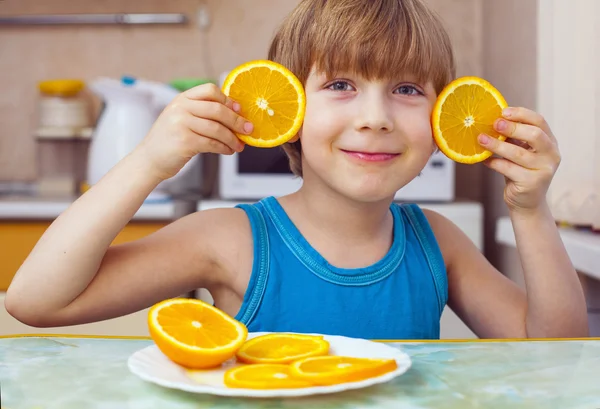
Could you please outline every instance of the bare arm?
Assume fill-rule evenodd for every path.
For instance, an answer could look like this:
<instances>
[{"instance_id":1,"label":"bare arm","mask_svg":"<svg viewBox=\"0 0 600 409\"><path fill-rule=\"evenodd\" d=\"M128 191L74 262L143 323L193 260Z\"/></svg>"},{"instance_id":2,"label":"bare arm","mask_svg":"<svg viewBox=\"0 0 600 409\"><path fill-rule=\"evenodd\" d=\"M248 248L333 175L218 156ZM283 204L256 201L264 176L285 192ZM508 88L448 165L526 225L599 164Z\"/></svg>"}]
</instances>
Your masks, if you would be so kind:
<instances>
[{"instance_id":1,"label":"bare arm","mask_svg":"<svg viewBox=\"0 0 600 409\"><path fill-rule=\"evenodd\" d=\"M56 219L44 234L16 274L8 290L5 302L8 312L25 323L36 326L52 326L74 324L108 318L139 310L160 299L178 295L202 284L218 253L211 250L214 241L207 239L213 228L228 228L239 219L228 218L217 226L214 213L178 221L143 240L109 248L112 241L134 215L150 192L162 181L176 174L192 156L204 152L230 154L243 149L243 145L232 131L243 132L245 120L234 111L240 109L213 84L205 84L182 93L166 108L142 143ZM196 221L195 230L185 224L190 220Z\"/></svg>"},{"instance_id":2,"label":"bare arm","mask_svg":"<svg viewBox=\"0 0 600 409\"><path fill-rule=\"evenodd\" d=\"M584 337L589 335L586 303L579 279L563 244L550 210L547 206L536 212L527 214L511 212L511 218L528 294L528 306L526 320L527 335L531 337Z\"/></svg>"},{"instance_id":3,"label":"bare arm","mask_svg":"<svg viewBox=\"0 0 600 409\"><path fill-rule=\"evenodd\" d=\"M140 240L109 247L110 243L137 209L135 198L140 197L139 206L143 200L142 183L125 188L127 177L119 172L129 173L128 161L124 161L106 178L78 200L51 225L17 273L8 290L5 301L8 312L19 320L29 325L43 327L73 325L103 320L139 311L161 300L177 296L197 288L211 288L215 285L226 285L234 281L233 270L220 260L227 259L231 241L249 235L246 217L237 209L216 209L189 215Z\"/></svg>"},{"instance_id":4,"label":"bare arm","mask_svg":"<svg viewBox=\"0 0 600 409\"><path fill-rule=\"evenodd\" d=\"M496 155L486 160L485 165L505 177L504 199L509 211L514 230L527 291L526 332L529 337L575 337L588 335L586 304L580 283L562 242L546 199L548 189L561 161L557 140L545 119L538 113L522 107L510 107L502 111L502 116L494 122L494 129L506 137L505 142L481 134L479 140L482 145Z\"/></svg>"},{"instance_id":5,"label":"bare arm","mask_svg":"<svg viewBox=\"0 0 600 409\"><path fill-rule=\"evenodd\" d=\"M147 196L159 182L146 167L145 162L140 156L130 155L118 164L96 185L76 201L50 225L16 274L8 290L5 302L7 309L12 315L25 322L35 324L44 320L47 316L68 306L89 284L98 270L109 245L137 211Z\"/></svg>"},{"instance_id":6,"label":"bare arm","mask_svg":"<svg viewBox=\"0 0 600 409\"><path fill-rule=\"evenodd\" d=\"M424 210L437 238L446 263L449 283L449 307L481 338L512 338L581 337L588 335L586 310L580 285L560 240L554 222L547 219L520 219L514 216L515 232L519 245L519 253L524 272L527 292L522 290L490 264L465 234L450 221L435 212Z\"/></svg>"},{"instance_id":7,"label":"bare arm","mask_svg":"<svg viewBox=\"0 0 600 409\"><path fill-rule=\"evenodd\" d=\"M510 212L526 286L526 295L487 262L458 228L439 215L428 213L444 254L448 268L450 305L477 334L483 337L588 337L586 305L581 286L560 237L546 200L547 191L561 160L557 141L545 119L537 113L522 107L507 107L494 123L495 130L506 137L504 141L482 134L478 138L480 145L497 155L489 158L483 163L505 177L504 200Z\"/></svg>"},{"instance_id":8,"label":"bare arm","mask_svg":"<svg viewBox=\"0 0 600 409\"><path fill-rule=\"evenodd\" d=\"M434 232L446 264L448 283L448 305L465 323L475 334L482 338L523 338L527 336L525 323L527 311L527 300L526 295L516 284L496 270L487 260L469 238L453 223L441 215L427 209L423 209Z\"/></svg>"}]
</instances>

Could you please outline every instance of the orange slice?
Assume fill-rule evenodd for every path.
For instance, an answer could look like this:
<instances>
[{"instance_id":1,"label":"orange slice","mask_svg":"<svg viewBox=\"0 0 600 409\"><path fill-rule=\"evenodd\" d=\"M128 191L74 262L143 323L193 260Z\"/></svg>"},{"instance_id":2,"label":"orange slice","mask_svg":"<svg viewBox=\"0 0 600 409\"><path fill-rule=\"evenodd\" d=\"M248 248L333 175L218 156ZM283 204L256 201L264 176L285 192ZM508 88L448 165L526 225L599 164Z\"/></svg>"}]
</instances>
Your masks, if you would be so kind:
<instances>
[{"instance_id":1,"label":"orange slice","mask_svg":"<svg viewBox=\"0 0 600 409\"><path fill-rule=\"evenodd\" d=\"M236 354L237 359L242 362L255 364L259 363L282 364L288 364L295 360L308 357L326 355L329 350L329 342L323 339L323 336L318 336L299 334L273 333L259 336L245 342Z\"/></svg>"},{"instance_id":2,"label":"orange slice","mask_svg":"<svg viewBox=\"0 0 600 409\"><path fill-rule=\"evenodd\" d=\"M248 331L244 325L215 307L200 300L183 298L176 298L166 300L156 304L150 308L148 316L149 330L151 337L157 346L169 359L178 364L189 368L200 369L215 367L233 357L235 353L247 338Z\"/></svg>"},{"instance_id":3,"label":"orange slice","mask_svg":"<svg viewBox=\"0 0 600 409\"><path fill-rule=\"evenodd\" d=\"M290 365L290 371L291 375L298 379L304 380L315 385L330 385L348 382L354 382L382 375L397 369L397 362L393 359L378 359L335 356L329 356L311 357L296 361Z\"/></svg>"},{"instance_id":4,"label":"orange slice","mask_svg":"<svg viewBox=\"0 0 600 409\"><path fill-rule=\"evenodd\" d=\"M440 150L451 159L457 162L469 164L480 162L491 156L492 152L483 148L477 140L479 134L484 133L492 137L502 140L507 138L494 130L493 125L496 119L501 117L502 110L508 106L502 94L487 81L477 77L462 77L453 81L445 87L438 97L432 112L432 126L434 139Z\"/></svg>"},{"instance_id":5,"label":"orange slice","mask_svg":"<svg viewBox=\"0 0 600 409\"><path fill-rule=\"evenodd\" d=\"M279 364L256 364L252 365L246 365L230 369L224 373L224 382L227 387L234 388L261 389L279 389L308 387L312 386L309 382L295 378L290 375L290 369L289 365Z\"/></svg>"},{"instance_id":6,"label":"orange slice","mask_svg":"<svg viewBox=\"0 0 600 409\"><path fill-rule=\"evenodd\" d=\"M258 60L246 63L235 68L227 76L222 87L223 93L239 103L241 107L240 115L253 123L254 129L251 135L237 134L238 138L249 145L259 147L274 147L285 143L297 134L304 120L305 108L305 93L302 85L295 75L282 65L268 60Z\"/></svg>"}]
</instances>

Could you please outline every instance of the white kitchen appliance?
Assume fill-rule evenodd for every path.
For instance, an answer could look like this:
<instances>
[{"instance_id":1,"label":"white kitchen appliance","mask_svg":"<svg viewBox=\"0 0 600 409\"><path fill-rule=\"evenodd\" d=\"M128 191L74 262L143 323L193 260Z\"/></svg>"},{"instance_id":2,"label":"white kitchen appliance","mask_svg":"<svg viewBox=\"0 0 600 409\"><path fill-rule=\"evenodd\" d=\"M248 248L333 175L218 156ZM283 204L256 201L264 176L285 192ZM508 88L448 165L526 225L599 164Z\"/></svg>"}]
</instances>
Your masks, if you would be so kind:
<instances>
[{"instance_id":1,"label":"white kitchen appliance","mask_svg":"<svg viewBox=\"0 0 600 409\"><path fill-rule=\"evenodd\" d=\"M137 146L148 133L161 111L178 95L179 91L164 83L143 80L125 76L121 79L105 78L99 78L89 84L89 88L103 100L104 105L95 128L89 150L87 169L87 183L94 186L106 173ZM160 183L156 189L148 196L148 201L157 201L169 199L171 188L188 174L198 160L198 156L194 156L176 176Z\"/></svg>"}]
</instances>

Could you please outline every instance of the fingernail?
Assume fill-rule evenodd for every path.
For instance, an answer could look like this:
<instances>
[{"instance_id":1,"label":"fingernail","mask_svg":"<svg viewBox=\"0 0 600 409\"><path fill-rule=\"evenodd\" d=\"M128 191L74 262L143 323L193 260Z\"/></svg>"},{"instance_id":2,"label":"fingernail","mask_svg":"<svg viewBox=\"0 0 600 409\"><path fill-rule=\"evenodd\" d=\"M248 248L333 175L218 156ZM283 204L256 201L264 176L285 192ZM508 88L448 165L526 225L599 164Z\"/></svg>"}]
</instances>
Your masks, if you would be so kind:
<instances>
[{"instance_id":1,"label":"fingernail","mask_svg":"<svg viewBox=\"0 0 600 409\"><path fill-rule=\"evenodd\" d=\"M233 110L236 112L240 112L241 108L240 104L236 102L234 102L232 106Z\"/></svg>"},{"instance_id":2,"label":"fingernail","mask_svg":"<svg viewBox=\"0 0 600 409\"><path fill-rule=\"evenodd\" d=\"M506 129L508 125L506 121L502 120L499 120L496 125L497 130L502 131Z\"/></svg>"},{"instance_id":3,"label":"fingernail","mask_svg":"<svg viewBox=\"0 0 600 409\"><path fill-rule=\"evenodd\" d=\"M251 133L253 129L253 124L249 122L246 122L244 125L244 131L247 133Z\"/></svg>"},{"instance_id":4,"label":"fingernail","mask_svg":"<svg viewBox=\"0 0 600 409\"><path fill-rule=\"evenodd\" d=\"M504 108L502 112L502 116L506 117L507 118L511 116L512 114L512 109L508 108Z\"/></svg>"},{"instance_id":5,"label":"fingernail","mask_svg":"<svg viewBox=\"0 0 600 409\"><path fill-rule=\"evenodd\" d=\"M488 136L484 134L480 134L478 137L479 142L483 145L487 145L488 144L490 140L489 136Z\"/></svg>"}]
</instances>

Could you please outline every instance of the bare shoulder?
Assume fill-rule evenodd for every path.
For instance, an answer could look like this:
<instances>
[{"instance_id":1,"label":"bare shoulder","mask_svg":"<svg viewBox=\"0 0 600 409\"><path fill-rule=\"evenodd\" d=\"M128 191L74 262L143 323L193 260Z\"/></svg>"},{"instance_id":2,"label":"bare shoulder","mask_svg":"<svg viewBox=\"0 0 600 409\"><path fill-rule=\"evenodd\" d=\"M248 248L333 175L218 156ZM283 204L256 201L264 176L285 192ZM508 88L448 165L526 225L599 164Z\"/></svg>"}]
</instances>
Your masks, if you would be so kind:
<instances>
[{"instance_id":1,"label":"bare shoulder","mask_svg":"<svg viewBox=\"0 0 600 409\"><path fill-rule=\"evenodd\" d=\"M457 254L465 255L473 252L480 253L475 245L463 231L454 223L446 217L435 211L423 208L422 210L430 225L444 258L447 267L451 264Z\"/></svg>"},{"instance_id":2,"label":"bare shoulder","mask_svg":"<svg viewBox=\"0 0 600 409\"><path fill-rule=\"evenodd\" d=\"M252 256L252 237L249 221L243 210L238 208L218 208L193 213L180 218L148 236L135 241L110 247L102 264L101 270L119 271L151 271L159 268L161 272L161 280L157 282L156 294L161 295L160 285L169 281L168 285L176 294L190 291L196 288L226 287L231 288L230 284L236 280L236 273L241 270ZM165 297L173 294L161 294Z\"/></svg>"},{"instance_id":3,"label":"bare shoulder","mask_svg":"<svg viewBox=\"0 0 600 409\"><path fill-rule=\"evenodd\" d=\"M224 271L231 272L235 276L226 278L229 280L236 280L238 271L245 270L248 259L252 263L253 247L252 232L248 217L244 210L237 208L223 208L221 209L214 209L198 212L199 216L206 218L212 232L210 239L210 245L214 252L216 262L221 266Z\"/></svg>"},{"instance_id":4,"label":"bare shoulder","mask_svg":"<svg viewBox=\"0 0 600 409\"><path fill-rule=\"evenodd\" d=\"M209 227L212 238L216 238L225 235L240 233L241 231L250 232L250 226L246 214L243 209L235 208L216 208L196 212L188 215L173 223L179 223L192 234L197 233L196 228Z\"/></svg>"},{"instance_id":5,"label":"bare shoulder","mask_svg":"<svg viewBox=\"0 0 600 409\"><path fill-rule=\"evenodd\" d=\"M450 220L435 211L423 209L433 231L445 261L448 280L448 305L478 336L496 338L509 337L521 337L525 335L523 323L525 319L526 303L525 293L491 264L463 231Z\"/></svg>"},{"instance_id":6,"label":"bare shoulder","mask_svg":"<svg viewBox=\"0 0 600 409\"><path fill-rule=\"evenodd\" d=\"M212 275L205 275L205 279L211 284L223 285L236 279L235 275L240 269L240 263L245 264L247 259L252 257L252 233L248 218L244 210L237 208L216 208L193 213L178 220L171 225L172 234L178 236L178 242L186 241L192 244L190 248L198 255L199 261L209 261L220 274Z\"/></svg>"}]
</instances>

